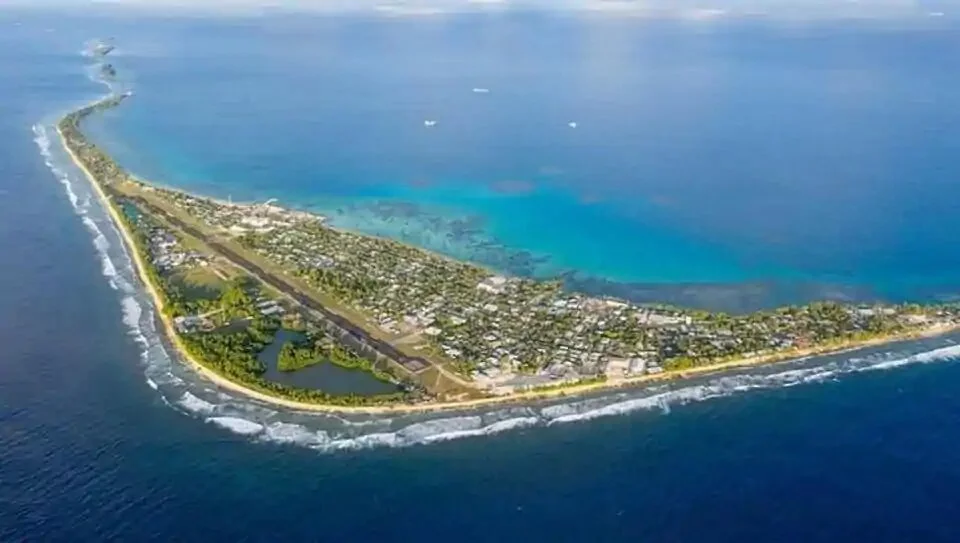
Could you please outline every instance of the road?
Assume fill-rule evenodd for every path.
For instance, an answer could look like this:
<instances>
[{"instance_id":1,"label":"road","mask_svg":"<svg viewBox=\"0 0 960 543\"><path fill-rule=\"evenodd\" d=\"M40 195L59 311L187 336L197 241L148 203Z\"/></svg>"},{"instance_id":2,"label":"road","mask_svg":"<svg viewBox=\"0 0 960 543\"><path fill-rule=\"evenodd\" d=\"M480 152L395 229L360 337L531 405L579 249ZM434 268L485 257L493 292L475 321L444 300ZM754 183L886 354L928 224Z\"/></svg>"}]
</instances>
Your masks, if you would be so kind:
<instances>
[{"instance_id":1,"label":"road","mask_svg":"<svg viewBox=\"0 0 960 543\"><path fill-rule=\"evenodd\" d=\"M313 298L305 294L282 279L241 255L211 236L141 198L137 197L137 202L187 234L199 240L235 265L261 281L279 291L300 305L319 314L343 333L349 336L352 343L370 348L378 353L395 361L412 373L418 373L427 368L436 367L440 373L463 387L473 388L472 384L441 366L421 357L409 357L388 342L374 338L361 327L342 316L330 310Z\"/></svg>"}]
</instances>

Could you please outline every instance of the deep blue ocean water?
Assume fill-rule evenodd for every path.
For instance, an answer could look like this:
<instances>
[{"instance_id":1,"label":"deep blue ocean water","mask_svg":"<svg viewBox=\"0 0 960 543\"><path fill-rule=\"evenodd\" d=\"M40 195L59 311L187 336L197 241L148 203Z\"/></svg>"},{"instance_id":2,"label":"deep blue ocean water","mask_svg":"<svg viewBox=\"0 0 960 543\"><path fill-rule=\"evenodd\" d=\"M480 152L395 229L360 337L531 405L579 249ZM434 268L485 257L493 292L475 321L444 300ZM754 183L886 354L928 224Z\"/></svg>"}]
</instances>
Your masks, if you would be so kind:
<instances>
[{"instance_id":1,"label":"deep blue ocean water","mask_svg":"<svg viewBox=\"0 0 960 543\"><path fill-rule=\"evenodd\" d=\"M95 36L141 37L140 55L167 59L176 45L201 55L207 46L224 48L241 28L263 30L248 23L214 23L226 33L220 46L214 32L195 35L184 28L209 27L210 22L89 18L0 13L0 95L8 106L0 117L0 529L0 541L209 540L411 541L455 538L466 541L862 541L956 541L960 536L960 395L960 350L954 337L904 344L658 389L514 410L405 420L333 420L270 410L211 389L167 357L152 324L151 307L138 288L116 237L80 177L69 167L48 130L57 114L104 92L86 76L81 42ZM920 153L919 133L941 142L958 141L945 131L956 118L947 110L913 126L891 111L887 133L876 127L859 138L889 138L899 129L911 136L872 158L903 168L904 177L883 173L892 193L842 185L824 202L823 221L840 216L838 200L851 199L849 223L863 236L863 220L875 228L878 248L892 239L891 256L909 246L917 258L890 258L890 269L912 267L901 277L951 275L951 220L951 184L917 172L956 171L940 147L929 152L929 170L911 170L893 151ZM123 154L138 170L198 189L233 191L218 167L236 168L243 197L307 195L307 182L281 193L285 172L248 174L242 166L190 151L201 139L161 131L179 122L159 110L150 122L157 134L132 140ZM883 65L898 56L913 70L929 69L928 93L950 100L931 49L910 49L909 44L953 39L952 34L911 32L873 36L870 49L850 49ZM120 56L116 64L137 64L129 117L119 114L102 125L104 138L117 137L142 111L133 106L148 95L149 63ZM602 91L612 36L597 30L597 75L588 84ZM394 48L413 47L408 28L375 23ZM393 189L402 202L421 185L440 203L452 180ZM233 60L238 78L251 66L268 69L260 59L239 54ZM848 243L845 264L878 261ZM771 71L782 68L783 55L758 46ZM937 224L945 231L933 240L910 237ZM935 200L937 205L909 216L897 212ZM362 138L346 129L344 155ZM327 121L317 118L299 134L304 139ZM579 111L576 131L587 130L591 116ZM358 190L346 187L339 196L356 204ZM500 192L522 193L522 183L500 185ZM357 171L385 167L357 158ZM869 79L856 88L887 94ZM544 192L558 200L573 184ZM494 26L487 35L492 44L503 44ZM453 121L432 111L440 129ZM690 236L664 225L663 236ZM888 87L915 85L891 76ZM573 115L557 111L561 130ZM810 221L811 236L820 235L821 222ZM505 21L502 33L525 21ZM460 32L440 33L456 43ZM494 86L489 77L472 86ZM821 62L842 61L826 53ZM755 221L776 221L758 213ZM484 194L484 179L473 187Z\"/></svg>"}]
</instances>

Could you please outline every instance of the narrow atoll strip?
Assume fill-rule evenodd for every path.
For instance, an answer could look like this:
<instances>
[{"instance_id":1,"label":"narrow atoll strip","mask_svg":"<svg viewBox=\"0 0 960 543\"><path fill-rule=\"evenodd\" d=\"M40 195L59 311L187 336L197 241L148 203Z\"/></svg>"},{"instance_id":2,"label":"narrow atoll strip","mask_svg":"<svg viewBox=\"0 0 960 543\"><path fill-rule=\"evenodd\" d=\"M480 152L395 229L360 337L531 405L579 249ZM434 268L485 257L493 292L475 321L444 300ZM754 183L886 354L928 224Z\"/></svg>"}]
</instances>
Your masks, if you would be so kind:
<instances>
[{"instance_id":1,"label":"narrow atoll strip","mask_svg":"<svg viewBox=\"0 0 960 543\"><path fill-rule=\"evenodd\" d=\"M112 95L66 115L56 127L66 149L90 181L131 250L139 276L154 299L167 336L189 366L220 386L274 404L299 409L373 413L464 408L579 394L835 352L951 331L960 325L960 308L955 305L846 305L826 301L737 316L656 305L642 305L567 291L560 283L498 275L486 269L391 240L338 230L326 224L323 217L275 205L225 202L160 187L134 177L82 134L80 122L95 112L118 106L130 94ZM308 341L284 348L291 361L289 372L324 360L359 369L397 385L397 392L377 395L332 395L320 390L291 387L268 381L256 357L280 327L302 330Z\"/></svg>"}]
</instances>

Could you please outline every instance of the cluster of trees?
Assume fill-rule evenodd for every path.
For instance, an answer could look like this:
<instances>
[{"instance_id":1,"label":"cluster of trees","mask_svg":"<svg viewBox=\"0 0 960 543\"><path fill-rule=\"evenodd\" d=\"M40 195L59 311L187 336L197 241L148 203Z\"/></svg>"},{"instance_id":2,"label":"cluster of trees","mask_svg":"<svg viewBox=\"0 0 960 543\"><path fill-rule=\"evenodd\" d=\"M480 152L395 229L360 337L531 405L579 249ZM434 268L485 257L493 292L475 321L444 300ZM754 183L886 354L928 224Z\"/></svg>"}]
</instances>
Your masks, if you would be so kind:
<instances>
[{"instance_id":1,"label":"cluster of trees","mask_svg":"<svg viewBox=\"0 0 960 543\"><path fill-rule=\"evenodd\" d=\"M118 209L118 214L124 224L121 226L131 233L134 244L134 250L145 265L144 272L149 282L154 286L161 301L164 313L172 317L187 314L187 308L181 295L176 289L170 287L169 282L165 280L151 263L152 259L149 248L149 241L147 232L139 226L123 209ZM119 205L115 202L110 202L109 205Z\"/></svg>"},{"instance_id":2,"label":"cluster of trees","mask_svg":"<svg viewBox=\"0 0 960 543\"><path fill-rule=\"evenodd\" d=\"M319 390L302 389L268 381L263 376L265 368L256 356L273 340L276 324L272 321L258 317L254 302L243 279L230 284L217 303L226 309L227 317L254 317L246 330L232 333L215 332L183 335L181 339L185 349L197 361L232 380L257 391L292 400L333 405L354 406L383 405L413 399L410 394L401 391L373 396L357 395L332 395ZM79 124L82 119L94 112L113 107L124 99L126 95L117 95L71 113L64 117L58 125L67 145L109 194L111 184L127 179L127 173L104 152L87 140L80 130ZM174 283L161 276L151 262L148 233L120 209L116 209L127 231L133 233L134 249L145 264L144 272L160 298L166 314L172 316L189 314L196 310ZM330 356L331 361L349 367L363 368L365 364L353 360L350 355L337 351ZM358 288L365 291L369 287L362 284L346 284L345 289ZM108 205L117 206L117 201L111 201ZM382 377L382 373L372 372Z\"/></svg>"},{"instance_id":3,"label":"cluster of trees","mask_svg":"<svg viewBox=\"0 0 960 543\"><path fill-rule=\"evenodd\" d=\"M262 379L256 382L248 382L243 384L256 390L279 397L295 401L328 405L351 407L366 407L390 405L415 400L414 396L405 391L373 395L362 395L356 394L338 395L327 393L321 390L296 388Z\"/></svg>"},{"instance_id":4,"label":"cluster of trees","mask_svg":"<svg viewBox=\"0 0 960 543\"><path fill-rule=\"evenodd\" d=\"M329 343L325 345L324 353L327 359L332 363L341 367L348 369L362 370L368 372L381 381L389 382L393 381L392 376L388 373L376 367L373 362L368 359L358 355L338 344L334 343Z\"/></svg>"},{"instance_id":5,"label":"cluster of trees","mask_svg":"<svg viewBox=\"0 0 960 543\"><path fill-rule=\"evenodd\" d=\"M343 300L362 300L377 294L384 286L382 282L371 278L342 273L336 270L317 268L302 268L297 271L297 274L323 290Z\"/></svg>"},{"instance_id":6,"label":"cluster of trees","mask_svg":"<svg viewBox=\"0 0 960 543\"><path fill-rule=\"evenodd\" d=\"M263 376L264 369L262 364L256 359L256 355L265 345L253 341L250 335L245 333L234 334L196 334L183 337L183 341L189 354L199 362L230 379L253 390L281 398L301 402L353 407L380 406L415 400L416 396L407 391L372 395L349 394L345 395L330 394L321 390L294 387L267 380Z\"/></svg>"},{"instance_id":7,"label":"cluster of trees","mask_svg":"<svg viewBox=\"0 0 960 543\"><path fill-rule=\"evenodd\" d=\"M339 344L326 338L312 337L301 341L292 340L283 345L278 356L278 370L283 371L295 371L325 361L346 369L365 371L382 381L391 382L395 380L392 375L379 368L370 360L359 355Z\"/></svg>"},{"instance_id":8,"label":"cluster of trees","mask_svg":"<svg viewBox=\"0 0 960 543\"><path fill-rule=\"evenodd\" d=\"M663 368L668 371L675 371L691 369L712 361L708 359L700 359L689 356L679 356L666 360L663 364Z\"/></svg>"},{"instance_id":9,"label":"cluster of trees","mask_svg":"<svg viewBox=\"0 0 960 543\"><path fill-rule=\"evenodd\" d=\"M163 300L164 312L171 317L204 313L219 308L223 308L222 319L229 320L235 318L251 318L258 319L260 315L255 306L255 295L259 289L256 283L245 277L238 277L229 282L219 298L213 299L193 298L188 296L177 280L173 277L160 274L156 268L150 264L152 260L149 237L152 224L146 213L139 213L138 218L133 220L122 208L120 215L128 231L132 232L136 251L146 265L146 273L150 281L157 287L158 293ZM136 204L128 200L123 200L119 203L127 204L137 209Z\"/></svg>"},{"instance_id":10,"label":"cluster of trees","mask_svg":"<svg viewBox=\"0 0 960 543\"><path fill-rule=\"evenodd\" d=\"M888 336L905 331L907 327L901 315L923 313L924 309L917 305L894 306L880 306L858 310L836 302L815 302L802 306L792 306L737 316L714 313L703 315L697 324L715 334L685 335L671 339L678 353L664 361L663 367L668 370L682 370L731 360L744 355L762 352L776 352L785 357L806 347L828 348L842 346L850 342L861 341Z\"/></svg>"},{"instance_id":11,"label":"cluster of trees","mask_svg":"<svg viewBox=\"0 0 960 543\"><path fill-rule=\"evenodd\" d=\"M237 278L229 283L221 296L214 304L225 309L223 318L252 317L245 330L232 333L214 332L182 335L181 340L188 354L199 362L230 379L257 391L296 401L347 406L375 406L415 399L416 389L411 388L391 394L369 395L334 395L318 390L293 387L266 380L263 376L266 369L256 356L274 339L278 324L273 320L261 317L255 306L255 298L251 293L253 286L247 278ZM321 350L309 344L296 345L288 343L282 346L277 368L283 371L293 371L326 358L340 366L367 370L381 380L392 381L390 376L377 369L368 361L337 345L332 345ZM161 276L151 262L147 233L125 214L121 214L127 228L134 233L135 249L146 264L145 272L163 300L164 310L170 316L190 314L195 308L186 301L174 283Z\"/></svg>"},{"instance_id":12,"label":"cluster of trees","mask_svg":"<svg viewBox=\"0 0 960 543\"><path fill-rule=\"evenodd\" d=\"M247 331L231 333L207 333L182 335L181 339L190 354L225 375L246 380L259 378L265 371L264 365L257 359L257 355L268 345L259 341Z\"/></svg>"},{"instance_id":13,"label":"cluster of trees","mask_svg":"<svg viewBox=\"0 0 960 543\"><path fill-rule=\"evenodd\" d=\"M414 400L418 391L413 388L377 395L361 395L357 394L337 395L318 390L293 387L264 379L265 367L256 357L265 348L273 336L257 336L265 333L257 324L262 322L256 319L245 331L230 333L206 333L183 335L181 339L189 355L204 365L232 380L254 390L289 400L330 405L349 406L379 406ZM282 347L278 369L285 371L283 364L315 363L321 359L315 349L303 344L298 345L291 342ZM289 359L284 363L284 351Z\"/></svg>"},{"instance_id":14,"label":"cluster of trees","mask_svg":"<svg viewBox=\"0 0 960 543\"><path fill-rule=\"evenodd\" d=\"M606 330L583 333L588 349L599 350L604 339L627 351L642 345L659 352L667 370L685 369L752 352L771 349L784 352L802 345L830 345L892 334L906 329L902 315L930 312L933 307L901 306L890 311L858 312L832 301L739 316L703 312L677 311L692 318L694 330L668 331L643 327L633 320L608 323ZM368 396L347 397L331 396L320 391L295 389L263 380L264 369L255 356L273 339L277 324L259 317L250 287L241 280L230 283L218 300L190 300L174 281L161 275L150 263L149 231L124 212L118 213L133 236L136 252L147 265L144 271L162 301L166 314L173 316L202 312L217 306L224 308L223 319L252 318L251 325L244 331L231 334L193 334L183 338L192 355L223 374L253 388L298 400L358 405L396 400ZM392 243L389 250L379 251L376 264L389 269L389 264L409 257L427 261L439 273L422 273L436 280L415 287L418 296L444 295L454 306L474 303L479 269L466 265L447 270L448 262L425 259L423 253ZM87 140L79 129L80 121L91 113L118 105L126 96L117 95L67 115L58 125L67 145L110 194L112 184L128 178L127 173L97 146ZM383 380L394 380L371 362L335 343L315 342L308 344L286 344L281 350L280 368L290 372L325 359L344 368L365 370ZM298 274L339 298L353 301L377 298L386 282L335 269L304 268ZM574 328L578 321L572 315L550 316L540 313L526 325L514 347L528 363L527 372L542 367L534 346L543 343L550 344ZM488 318L480 316L457 331L465 359L481 359L488 349L483 337L489 329ZM521 285L521 300L539 293L550 295L560 285L530 283ZM239 240L246 246L254 246L264 241L252 233ZM461 361L458 371L469 373L476 365ZM336 232L317 227L317 235L336 236ZM351 264L359 266L368 255L359 253Z\"/></svg>"},{"instance_id":15,"label":"cluster of trees","mask_svg":"<svg viewBox=\"0 0 960 543\"><path fill-rule=\"evenodd\" d=\"M113 107L123 100L124 95L117 95L76 111L64 117L57 126L64 136L66 145L70 148L97 179L100 183L112 183L126 178L126 172L115 163L111 157L85 138L79 128L80 121L87 116L96 111Z\"/></svg>"},{"instance_id":16,"label":"cluster of trees","mask_svg":"<svg viewBox=\"0 0 960 543\"><path fill-rule=\"evenodd\" d=\"M536 386L529 389L532 392L547 392L555 390L563 389L575 386L591 385L592 384L603 383L607 381L606 375L602 374L585 377L574 382L569 382L555 383Z\"/></svg>"},{"instance_id":17,"label":"cluster of trees","mask_svg":"<svg viewBox=\"0 0 960 543\"><path fill-rule=\"evenodd\" d=\"M299 370L310 366L319 363L321 359L313 346L306 342L300 341L287 341L281 348L278 356L277 367L279 371L289 372Z\"/></svg>"},{"instance_id":18,"label":"cluster of trees","mask_svg":"<svg viewBox=\"0 0 960 543\"><path fill-rule=\"evenodd\" d=\"M193 299L189 298L177 282L168 277L160 277L161 289L167 297L168 301L166 307L168 314L175 316L197 314L204 313L216 308L217 300L201 299Z\"/></svg>"},{"instance_id":19,"label":"cluster of trees","mask_svg":"<svg viewBox=\"0 0 960 543\"><path fill-rule=\"evenodd\" d=\"M271 343L274 339L279 326L278 321L275 319L264 317L258 315L249 321L245 331L254 341L265 346Z\"/></svg>"},{"instance_id":20,"label":"cluster of trees","mask_svg":"<svg viewBox=\"0 0 960 543\"><path fill-rule=\"evenodd\" d=\"M230 281L224 290L219 300L219 306L224 310L223 314L225 319L252 317L256 317L259 313L255 305L255 296L250 293L255 292L259 290L256 284L246 277L237 277Z\"/></svg>"}]
</instances>

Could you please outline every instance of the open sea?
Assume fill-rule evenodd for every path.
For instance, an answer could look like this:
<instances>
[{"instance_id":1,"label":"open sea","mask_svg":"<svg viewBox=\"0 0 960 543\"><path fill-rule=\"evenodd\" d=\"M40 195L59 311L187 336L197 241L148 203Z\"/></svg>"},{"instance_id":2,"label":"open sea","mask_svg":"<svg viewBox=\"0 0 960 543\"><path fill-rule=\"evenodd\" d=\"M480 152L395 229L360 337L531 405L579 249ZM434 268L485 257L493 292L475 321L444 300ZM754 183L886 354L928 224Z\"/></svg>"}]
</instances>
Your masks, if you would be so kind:
<instances>
[{"instance_id":1,"label":"open sea","mask_svg":"<svg viewBox=\"0 0 960 543\"><path fill-rule=\"evenodd\" d=\"M169 185L235 200L266 200L322 213L342 227L401 239L510 273L567 279L572 288L735 311L822 298L850 300L950 300L960 293L960 55L960 29L948 16L919 22L675 22L517 13L439 17L284 16L251 19L0 10L0 311L0 541L402 541L448 539L467 541L960 541L960 335L910 342L655 387L535 405L426 416L340 417L282 411L219 391L172 359L116 231L57 141L52 125L61 114L106 92L83 48L93 38L114 37L115 88L134 90L129 102L88 124L93 135L135 173Z\"/></svg>"}]
</instances>

